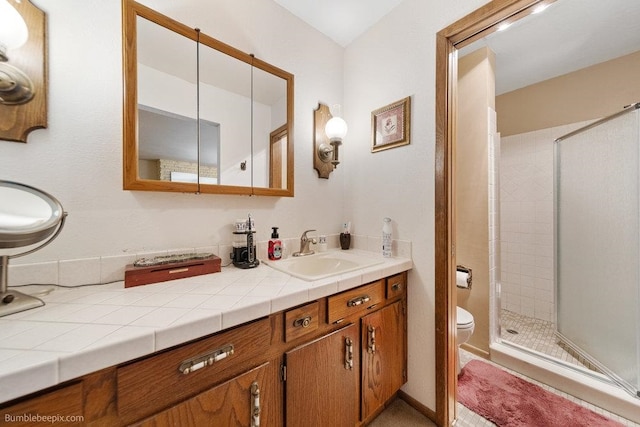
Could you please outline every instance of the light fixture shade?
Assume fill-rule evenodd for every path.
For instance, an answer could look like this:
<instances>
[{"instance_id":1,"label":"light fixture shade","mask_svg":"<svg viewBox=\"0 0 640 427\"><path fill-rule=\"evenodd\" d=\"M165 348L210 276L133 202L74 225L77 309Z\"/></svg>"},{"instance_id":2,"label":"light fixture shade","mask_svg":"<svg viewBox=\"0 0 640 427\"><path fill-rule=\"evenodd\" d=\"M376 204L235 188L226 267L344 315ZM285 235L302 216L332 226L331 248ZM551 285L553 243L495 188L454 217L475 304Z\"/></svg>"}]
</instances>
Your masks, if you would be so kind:
<instances>
[{"instance_id":1,"label":"light fixture shade","mask_svg":"<svg viewBox=\"0 0 640 427\"><path fill-rule=\"evenodd\" d=\"M0 53L5 54L8 49L15 49L25 44L28 38L28 31L26 23L18 11L6 0L0 0Z\"/></svg>"},{"instance_id":2,"label":"light fixture shade","mask_svg":"<svg viewBox=\"0 0 640 427\"><path fill-rule=\"evenodd\" d=\"M331 141L342 140L346 135L348 128L346 122L342 118L338 117L332 117L326 124L325 128L325 132L327 136Z\"/></svg>"}]
</instances>

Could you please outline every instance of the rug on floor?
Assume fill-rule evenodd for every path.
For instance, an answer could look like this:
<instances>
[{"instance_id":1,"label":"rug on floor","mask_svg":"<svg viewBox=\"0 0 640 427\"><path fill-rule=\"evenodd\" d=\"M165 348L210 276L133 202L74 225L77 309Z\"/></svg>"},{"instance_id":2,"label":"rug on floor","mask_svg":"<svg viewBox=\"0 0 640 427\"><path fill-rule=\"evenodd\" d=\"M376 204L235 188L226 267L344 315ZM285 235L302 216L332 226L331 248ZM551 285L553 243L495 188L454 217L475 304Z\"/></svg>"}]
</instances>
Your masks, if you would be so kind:
<instances>
[{"instance_id":1,"label":"rug on floor","mask_svg":"<svg viewBox=\"0 0 640 427\"><path fill-rule=\"evenodd\" d=\"M593 426L604 427L623 426L621 424L540 387L513 375L501 369L479 360L472 360L464 366L458 379L458 401L471 410L501 427L571 427Z\"/></svg>"}]
</instances>

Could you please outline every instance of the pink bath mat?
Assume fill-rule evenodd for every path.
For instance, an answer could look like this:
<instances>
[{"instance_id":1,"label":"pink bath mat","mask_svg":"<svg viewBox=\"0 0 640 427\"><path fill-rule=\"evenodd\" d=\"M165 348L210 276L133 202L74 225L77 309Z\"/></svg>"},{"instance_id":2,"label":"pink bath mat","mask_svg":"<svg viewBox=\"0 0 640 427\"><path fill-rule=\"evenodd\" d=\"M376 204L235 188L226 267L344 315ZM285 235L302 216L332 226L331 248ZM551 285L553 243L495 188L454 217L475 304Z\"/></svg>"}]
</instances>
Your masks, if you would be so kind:
<instances>
[{"instance_id":1,"label":"pink bath mat","mask_svg":"<svg viewBox=\"0 0 640 427\"><path fill-rule=\"evenodd\" d=\"M588 409L487 363L477 360L472 360L465 365L458 379L458 401L471 410L501 427L606 427L623 425Z\"/></svg>"}]
</instances>

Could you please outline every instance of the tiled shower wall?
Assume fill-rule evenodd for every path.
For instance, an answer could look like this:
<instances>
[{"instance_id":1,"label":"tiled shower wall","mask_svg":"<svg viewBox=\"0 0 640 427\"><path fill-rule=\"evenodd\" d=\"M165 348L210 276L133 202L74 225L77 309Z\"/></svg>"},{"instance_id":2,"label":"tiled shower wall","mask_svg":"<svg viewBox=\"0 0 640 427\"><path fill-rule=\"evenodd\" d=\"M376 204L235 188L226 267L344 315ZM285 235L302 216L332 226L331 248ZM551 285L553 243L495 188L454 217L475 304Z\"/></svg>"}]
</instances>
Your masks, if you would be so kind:
<instances>
[{"instance_id":1,"label":"tiled shower wall","mask_svg":"<svg viewBox=\"0 0 640 427\"><path fill-rule=\"evenodd\" d=\"M499 160L499 204L500 256L501 308L542 320L555 322L554 241L554 140L590 122L580 122L501 138Z\"/></svg>"},{"instance_id":2,"label":"tiled shower wall","mask_svg":"<svg viewBox=\"0 0 640 427\"><path fill-rule=\"evenodd\" d=\"M501 257L501 308L527 316L555 322L554 309L554 298L553 207L553 141L558 135L557 128L554 128L501 138L500 179L500 212L499 216Z\"/></svg>"}]
</instances>

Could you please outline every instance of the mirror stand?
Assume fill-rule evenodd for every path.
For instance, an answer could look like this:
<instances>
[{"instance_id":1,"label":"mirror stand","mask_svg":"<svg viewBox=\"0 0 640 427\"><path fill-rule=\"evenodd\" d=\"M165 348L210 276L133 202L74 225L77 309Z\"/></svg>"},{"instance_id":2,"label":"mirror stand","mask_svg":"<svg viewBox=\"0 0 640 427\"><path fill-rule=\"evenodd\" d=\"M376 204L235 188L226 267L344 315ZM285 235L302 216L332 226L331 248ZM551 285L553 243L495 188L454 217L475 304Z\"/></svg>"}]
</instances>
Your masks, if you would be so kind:
<instances>
[{"instance_id":1,"label":"mirror stand","mask_svg":"<svg viewBox=\"0 0 640 427\"><path fill-rule=\"evenodd\" d=\"M39 298L16 291L8 291L8 274L9 260L10 256L6 255L2 255L0 258L0 317L35 308L46 305L45 303Z\"/></svg>"},{"instance_id":2,"label":"mirror stand","mask_svg":"<svg viewBox=\"0 0 640 427\"><path fill-rule=\"evenodd\" d=\"M52 196L42 191L27 185L9 181L0 180L0 249L11 250L17 248L38 245L30 249L26 249L21 252L10 254L4 252L0 253L0 317L35 308L45 305L44 301L36 297L8 289L9 259L30 254L44 247L53 241L59 234L63 228L67 215L59 201Z\"/></svg>"}]
</instances>

